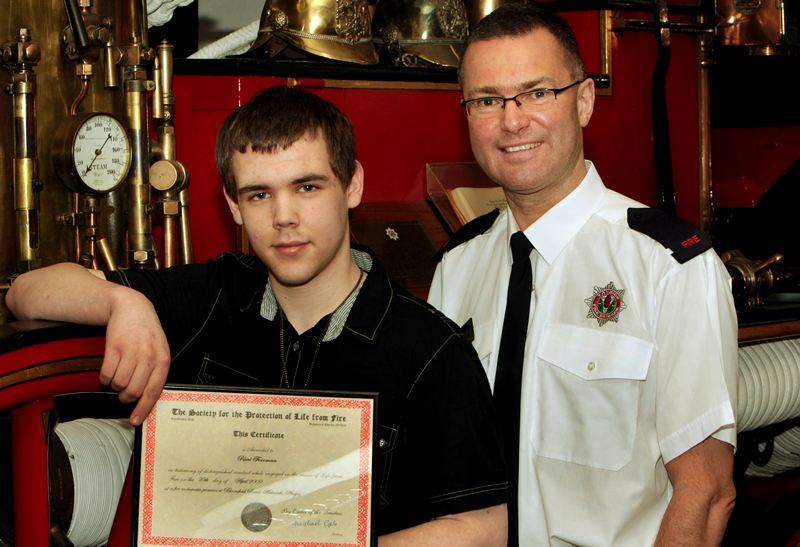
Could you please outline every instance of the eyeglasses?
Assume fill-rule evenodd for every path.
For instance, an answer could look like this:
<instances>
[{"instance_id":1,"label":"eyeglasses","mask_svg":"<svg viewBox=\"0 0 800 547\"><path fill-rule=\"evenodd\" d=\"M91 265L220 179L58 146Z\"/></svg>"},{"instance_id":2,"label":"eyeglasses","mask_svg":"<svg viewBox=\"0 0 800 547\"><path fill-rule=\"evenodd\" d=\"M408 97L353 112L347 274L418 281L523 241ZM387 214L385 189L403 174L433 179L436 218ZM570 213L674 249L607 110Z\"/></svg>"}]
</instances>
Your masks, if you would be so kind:
<instances>
[{"instance_id":1,"label":"eyeglasses","mask_svg":"<svg viewBox=\"0 0 800 547\"><path fill-rule=\"evenodd\" d=\"M460 103L469 116L487 117L497 115L503 111L507 102L512 100L525 113L529 114L546 109L556 101L556 97L561 93L585 81L584 77L562 88L540 88L520 93L512 97L489 96L466 100L461 100Z\"/></svg>"}]
</instances>

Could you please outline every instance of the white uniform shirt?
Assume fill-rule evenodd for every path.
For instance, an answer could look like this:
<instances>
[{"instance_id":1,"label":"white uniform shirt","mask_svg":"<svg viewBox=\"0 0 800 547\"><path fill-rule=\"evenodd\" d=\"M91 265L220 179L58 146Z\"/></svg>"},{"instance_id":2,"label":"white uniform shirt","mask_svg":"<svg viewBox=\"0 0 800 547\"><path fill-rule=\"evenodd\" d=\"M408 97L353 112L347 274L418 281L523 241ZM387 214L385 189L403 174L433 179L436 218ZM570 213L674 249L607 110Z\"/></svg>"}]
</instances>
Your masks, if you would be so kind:
<instances>
[{"instance_id":1,"label":"white uniform shirt","mask_svg":"<svg viewBox=\"0 0 800 547\"><path fill-rule=\"evenodd\" d=\"M520 425L519 494L520 545L645 546L653 543L672 492L664 464L711 435L735 446L734 408L737 367L737 326L728 273L712 249L680 265L660 243L628 227L627 208L644 206L605 187L591 162L586 162L589 171L581 185L525 231L536 250L532 252L535 288L525 350ZM488 231L446 253L436 271L428 300L460 325L472 317L475 334L474 345L493 384L511 266L509 238L518 228L512 215L506 210Z\"/></svg>"}]
</instances>

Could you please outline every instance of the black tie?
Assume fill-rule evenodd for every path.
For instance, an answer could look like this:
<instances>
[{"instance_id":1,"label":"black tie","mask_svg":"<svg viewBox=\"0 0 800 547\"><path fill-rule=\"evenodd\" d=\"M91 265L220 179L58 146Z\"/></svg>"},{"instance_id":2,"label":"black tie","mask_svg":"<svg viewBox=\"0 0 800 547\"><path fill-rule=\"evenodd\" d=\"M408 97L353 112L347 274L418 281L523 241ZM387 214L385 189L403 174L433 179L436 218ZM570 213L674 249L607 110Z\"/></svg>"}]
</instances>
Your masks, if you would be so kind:
<instances>
[{"instance_id":1,"label":"black tie","mask_svg":"<svg viewBox=\"0 0 800 547\"><path fill-rule=\"evenodd\" d=\"M520 394L525 346L533 280L531 263L529 256L533 246L522 231L512 234L510 242L513 260L507 295L507 301L498 356L497 368L493 393L496 406L501 421L510 483L508 506L509 525L508 534L508 546L514 547L518 546L518 478L519 436Z\"/></svg>"}]
</instances>

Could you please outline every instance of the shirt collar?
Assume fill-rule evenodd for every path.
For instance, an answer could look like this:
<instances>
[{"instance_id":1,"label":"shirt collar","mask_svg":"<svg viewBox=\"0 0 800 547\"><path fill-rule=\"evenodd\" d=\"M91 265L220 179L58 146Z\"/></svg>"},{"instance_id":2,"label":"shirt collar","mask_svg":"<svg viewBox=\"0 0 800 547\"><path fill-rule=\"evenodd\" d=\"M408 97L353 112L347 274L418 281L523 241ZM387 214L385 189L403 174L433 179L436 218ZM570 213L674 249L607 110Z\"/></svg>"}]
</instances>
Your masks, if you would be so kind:
<instances>
[{"instance_id":1,"label":"shirt collar","mask_svg":"<svg viewBox=\"0 0 800 547\"><path fill-rule=\"evenodd\" d=\"M351 248L351 257L361 270L371 275L363 276L358 285L333 313L323 338L323 343L336 339L342 332L346 326L353 331L369 338L369 314L357 314L355 320L351 320L350 313L358 300L359 295L364 288L366 292L375 292L367 290L375 283L370 282L372 277L386 277L380 268L374 268L376 261L372 255L365 249ZM264 289L261 304L260 313L262 317L270 321L274 321L278 311L278 303L268 280ZM366 325L359 325L364 322L357 319L363 315L368 320ZM365 330L365 335L356 330ZM376 330L380 320L372 331ZM378 283L383 282L379 278Z\"/></svg>"},{"instance_id":2,"label":"shirt collar","mask_svg":"<svg viewBox=\"0 0 800 547\"><path fill-rule=\"evenodd\" d=\"M589 219L599 208L602 195L605 187L592 162L586 160L587 173L577 188L551 208L524 232L542 258L550 265L560 253ZM509 234L514 233L518 228L512 214L509 214Z\"/></svg>"}]
</instances>

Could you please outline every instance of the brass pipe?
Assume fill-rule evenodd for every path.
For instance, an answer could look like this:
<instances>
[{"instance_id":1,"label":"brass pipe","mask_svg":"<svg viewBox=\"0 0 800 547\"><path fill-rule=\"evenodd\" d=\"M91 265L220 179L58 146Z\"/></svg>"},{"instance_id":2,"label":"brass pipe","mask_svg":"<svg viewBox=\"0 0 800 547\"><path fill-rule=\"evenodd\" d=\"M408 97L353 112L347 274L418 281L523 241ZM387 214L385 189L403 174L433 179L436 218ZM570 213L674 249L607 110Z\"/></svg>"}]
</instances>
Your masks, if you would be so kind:
<instances>
[{"instance_id":1,"label":"brass pipe","mask_svg":"<svg viewBox=\"0 0 800 547\"><path fill-rule=\"evenodd\" d=\"M117 65L121 59L121 53L113 44L113 35L112 33L107 43L103 45L102 53L104 73L104 88L109 89L115 89L119 87L119 78Z\"/></svg>"},{"instance_id":2,"label":"brass pipe","mask_svg":"<svg viewBox=\"0 0 800 547\"><path fill-rule=\"evenodd\" d=\"M175 100L172 87L174 47L164 39L157 47L157 56L160 72L158 77L160 86L162 93L161 101L166 108L168 114L172 114L172 110Z\"/></svg>"},{"instance_id":3,"label":"brass pipe","mask_svg":"<svg viewBox=\"0 0 800 547\"><path fill-rule=\"evenodd\" d=\"M87 194L84 198L84 238L86 243L84 252L81 256L81 263L87 267L93 269L99 269L96 246L98 218L97 211L97 197Z\"/></svg>"},{"instance_id":4,"label":"brass pipe","mask_svg":"<svg viewBox=\"0 0 800 547\"><path fill-rule=\"evenodd\" d=\"M186 264L194 263L189 213L189 194L188 185L189 179L187 175L184 189L179 192L180 214L180 251L181 263Z\"/></svg>"},{"instance_id":5,"label":"brass pipe","mask_svg":"<svg viewBox=\"0 0 800 547\"><path fill-rule=\"evenodd\" d=\"M152 96L152 117L155 119L160 119L164 118L163 86L161 74L161 64L160 45L159 50L154 60L153 74L154 90Z\"/></svg>"},{"instance_id":6,"label":"brass pipe","mask_svg":"<svg viewBox=\"0 0 800 547\"><path fill-rule=\"evenodd\" d=\"M163 120L158 130L159 151L164 160L174 160L174 128L171 123L171 105L167 105L167 95L171 81L164 82L166 60L170 55L171 46L165 46L166 42L163 42L157 46L153 72L154 90L152 97L153 111L152 118ZM160 204L160 211L163 221L162 227L163 233L163 263L166 268L176 265L177 261L177 253L176 240L177 226L173 212L169 210L175 201L175 193L172 185L174 179L168 180L164 182L170 185L168 190L161 189Z\"/></svg>"},{"instance_id":7,"label":"brass pipe","mask_svg":"<svg viewBox=\"0 0 800 547\"><path fill-rule=\"evenodd\" d=\"M147 39L146 0L119 0L115 3L116 11L115 20L119 25L121 40L121 44L134 44L143 46L147 46L148 42Z\"/></svg>"},{"instance_id":8,"label":"brass pipe","mask_svg":"<svg viewBox=\"0 0 800 547\"><path fill-rule=\"evenodd\" d=\"M128 231L127 246L128 266L136 268L158 268L158 262L152 231L151 214L152 210L149 177L150 152L148 92L153 90L153 82L148 80L145 65L153 60L154 52L147 44L146 6L144 0L121 0L116 3L115 19L119 32L119 39L126 113L132 148L132 161L128 176Z\"/></svg>"},{"instance_id":9,"label":"brass pipe","mask_svg":"<svg viewBox=\"0 0 800 547\"><path fill-rule=\"evenodd\" d=\"M699 128L699 208L700 230L707 234L713 234L714 211L713 206L712 171L710 97L710 72L713 60L713 37L704 33L700 38L698 46L698 98Z\"/></svg>"},{"instance_id":10,"label":"brass pipe","mask_svg":"<svg viewBox=\"0 0 800 547\"><path fill-rule=\"evenodd\" d=\"M13 180L16 229L16 243L18 268L23 272L39 266L39 195L40 187L36 137L36 80L35 67L42 55L37 43L32 42L31 32L24 27L17 30L16 42L2 45L2 57L4 62L12 71L12 82L9 87L12 96L14 123L14 147Z\"/></svg>"},{"instance_id":11,"label":"brass pipe","mask_svg":"<svg viewBox=\"0 0 800 547\"><path fill-rule=\"evenodd\" d=\"M38 196L34 188L33 181L35 180L36 158L14 158L14 194L17 234L18 265L21 271L27 271L35 268L39 260L39 223Z\"/></svg>"},{"instance_id":12,"label":"brass pipe","mask_svg":"<svg viewBox=\"0 0 800 547\"><path fill-rule=\"evenodd\" d=\"M141 65L125 66L124 82L126 109L132 148L132 161L128 177L129 189L129 197L128 220L129 266L139 268L157 268L156 250L152 236L151 217L151 196L148 171L149 167L149 139L147 94L152 84L146 80Z\"/></svg>"},{"instance_id":13,"label":"brass pipe","mask_svg":"<svg viewBox=\"0 0 800 547\"><path fill-rule=\"evenodd\" d=\"M162 120L158 133L159 148L163 159L156 171L161 175L160 188L163 192L160 202L164 221L163 227L164 237L164 263L165 267L177 264L179 257L182 264L190 263L194 260L191 248L191 233L189 221L188 175L184 166L176 160L176 140L174 128L174 107L175 99L172 86L173 74L173 46L163 40L157 47L154 75L156 91L153 95L153 116ZM164 165L163 160L170 163Z\"/></svg>"},{"instance_id":14,"label":"brass pipe","mask_svg":"<svg viewBox=\"0 0 800 547\"><path fill-rule=\"evenodd\" d=\"M117 266L112 249L107 238L98 238L96 242L98 252L104 263L104 271L113 271L117 270Z\"/></svg>"}]
</instances>

